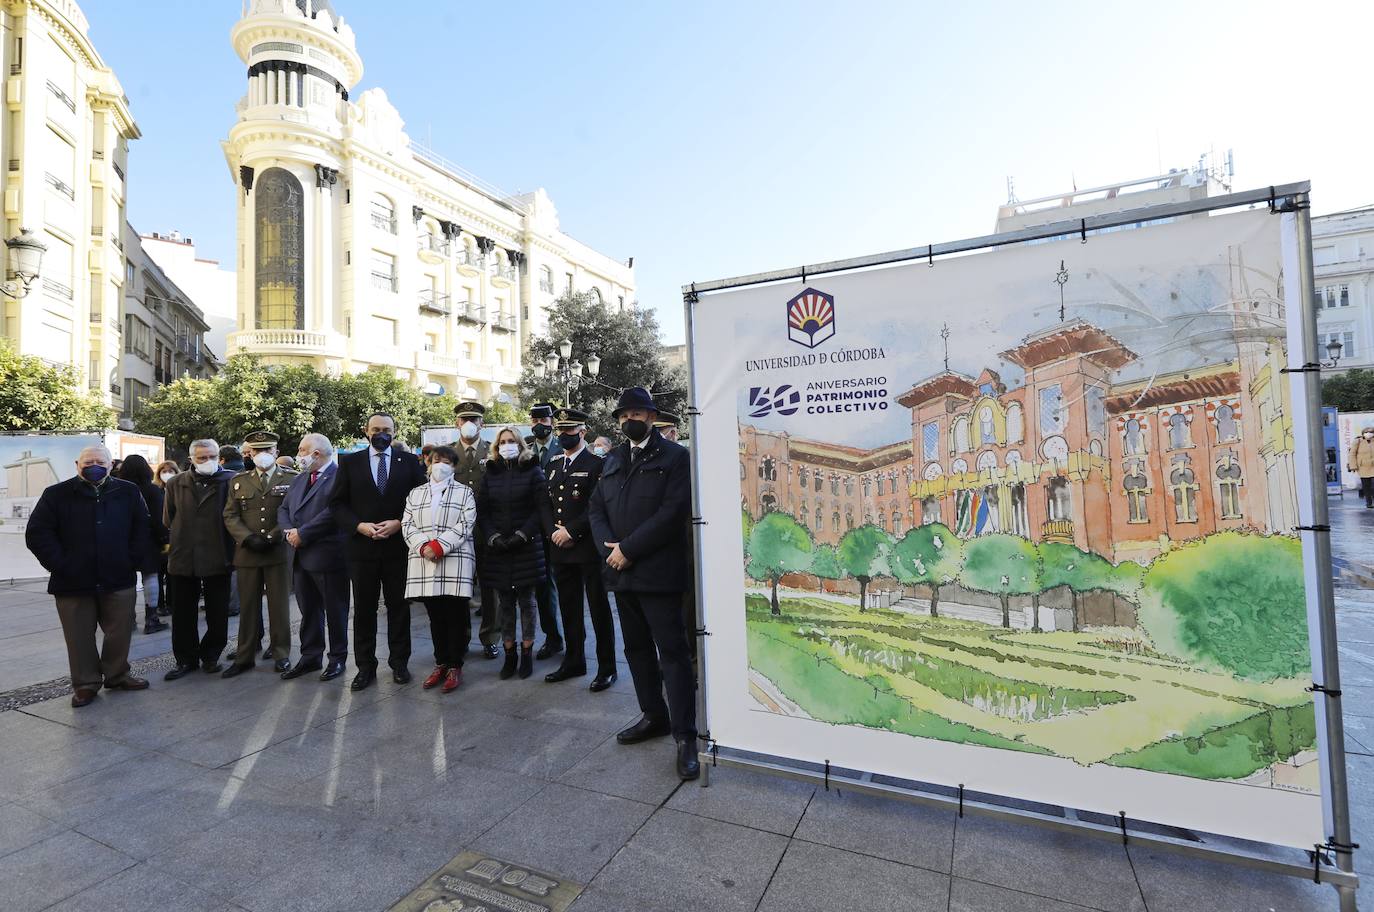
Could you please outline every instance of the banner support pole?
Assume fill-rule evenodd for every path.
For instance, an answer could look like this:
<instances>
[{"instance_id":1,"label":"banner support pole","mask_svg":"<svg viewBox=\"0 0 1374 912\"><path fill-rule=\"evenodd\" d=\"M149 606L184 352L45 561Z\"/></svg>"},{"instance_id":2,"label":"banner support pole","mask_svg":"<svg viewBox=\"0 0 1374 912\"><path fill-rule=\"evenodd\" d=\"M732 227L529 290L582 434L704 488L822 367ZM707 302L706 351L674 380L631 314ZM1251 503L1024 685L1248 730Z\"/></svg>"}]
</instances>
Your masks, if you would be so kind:
<instances>
[{"instance_id":1,"label":"banner support pole","mask_svg":"<svg viewBox=\"0 0 1374 912\"><path fill-rule=\"evenodd\" d=\"M698 739L699 785L703 788L709 787L712 765L703 760L701 748L702 742L712 746L706 696L706 683L707 643L704 613L704 562L702 552L702 523L696 520L703 518L701 510L701 477L698 457L700 452L697 395L698 390L694 352L694 306L700 299L693 288L683 292L685 334L687 345L688 406L684 415L690 423L690 445L689 449L691 486L692 536L695 608L695 621L693 636L697 637L696 700Z\"/></svg>"},{"instance_id":2,"label":"banner support pole","mask_svg":"<svg viewBox=\"0 0 1374 912\"><path fill-rule=\"evenodd\" d=\"M1331 833L1328 843L1338 871L1353 873L1353 856L1343 726L1337 630L1334 599L1325 470L1325 448L1320 424L1321 408L1321 373L1311 371L1300 374L1306 409L1309 462L1312 478L1312 529L1304 533L1304 546L1312 548L1317 568L1318 624L1320 668L1315 670L1314 698L1320 703L1320 714L1324 727ZM1298 273L1293 279L1300 286L1302 359L1305 364L1320 364L1322 355L1317 332L1309 193L1300 191L1288 199L1296 221ZM1356 912L1356 888L1337 883L1340 912Z\"/></svg>"}]
</instances>

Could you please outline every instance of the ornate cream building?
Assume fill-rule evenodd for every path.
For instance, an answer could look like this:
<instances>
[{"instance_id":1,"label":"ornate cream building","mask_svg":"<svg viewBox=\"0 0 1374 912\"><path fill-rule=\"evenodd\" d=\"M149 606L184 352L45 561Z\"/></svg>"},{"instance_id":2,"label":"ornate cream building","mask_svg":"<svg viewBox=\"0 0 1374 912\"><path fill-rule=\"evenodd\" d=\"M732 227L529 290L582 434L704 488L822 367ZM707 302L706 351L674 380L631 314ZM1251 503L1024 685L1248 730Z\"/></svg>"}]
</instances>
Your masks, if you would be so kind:
<instances>
[{"instance_id":1,"label":"ornate cream building","mask_svg":"<svg viewBox=\"0 0 1374 912\"><path fill-rule=\"evenodd\" d=\"M4 5L0 36L0 63L5 75L5 116L0 119L0 159L6 163L4 190L4 239L14 238L25 227L46 246L40 275L23 298L3 297L3 334L21 353L77 368L85 384L115 410L122 406L123 392L119 374L122 351L121 303L126 274L123 244L127 142L140 136L121 86L90 40L85 16L73 0L11 0Z\"/></svg>"},{"instance_id":2,"label":"ornate cream building","mask_svg":"<svg viewBox=\"0 0 1374 912\"><path fill-rule=\"evenodd\" d=\"M600 254L561 232L553 204L544 191L508 196L409 140L400 115L379 87L351 97L364 71L352 30L327 0L249 0L232 34L233 47L247 66L248 92L237 105L238 119L222 147L238 188L238 330L229 337L228 354L255 352L271 363L306 362L333 373L385 367L429 390L488 397L518 381L526 342L546 329L545 307L566 289L594 292L608 306L625 308L634 304L633 268Z\"/></svg>"}]
</instances>

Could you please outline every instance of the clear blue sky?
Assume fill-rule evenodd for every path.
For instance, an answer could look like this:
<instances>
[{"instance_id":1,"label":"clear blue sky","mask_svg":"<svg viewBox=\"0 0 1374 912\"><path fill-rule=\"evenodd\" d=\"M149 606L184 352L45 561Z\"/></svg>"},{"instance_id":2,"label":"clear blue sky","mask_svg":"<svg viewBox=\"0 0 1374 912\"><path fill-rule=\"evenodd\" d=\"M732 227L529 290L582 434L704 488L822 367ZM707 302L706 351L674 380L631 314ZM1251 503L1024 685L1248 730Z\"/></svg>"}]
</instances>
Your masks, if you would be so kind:
<instances>
[{"instance_id":1,"label":"clear blue sky","mask_svg":"<svg viewBox=\"0 0 1374 912\"><path fill-rule=\"evenodd\" d=\"M359 90L381 85L405 118L409 134L512 193L544 186L557 204L564 230L617 259L635 255L640 303L658 309L667 342L682 341L681 284L989 233L1011 174L1022 199L1183 168L1211 149L1235 148L1238 190L1310 177L1317 213L1374 203L1367 40L1374 31L1374 3L819 3L485 3L337 0L336 6L355 29L366 72ZM246 75L227 38L240 12L240 0L82 0L96 46L123 83L144 136L130 151L129 219L142 232L178 229L194 238L203 255L233 263L235 190L218 144L231 126Z\"/></svg>"}]
</instances>

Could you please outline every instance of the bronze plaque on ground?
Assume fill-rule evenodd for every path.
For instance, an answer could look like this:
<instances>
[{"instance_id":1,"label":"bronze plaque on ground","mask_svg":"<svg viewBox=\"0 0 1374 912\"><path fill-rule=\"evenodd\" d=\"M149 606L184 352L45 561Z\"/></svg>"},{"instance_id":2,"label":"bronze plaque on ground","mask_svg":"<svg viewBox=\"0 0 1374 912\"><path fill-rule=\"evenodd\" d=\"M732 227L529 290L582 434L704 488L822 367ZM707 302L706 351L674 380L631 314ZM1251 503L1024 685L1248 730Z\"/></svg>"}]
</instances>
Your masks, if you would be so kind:
<instances>
[{"instance_id":1,"label":"bronze plaque on ground","mask_svg":"<svg viewBox=\"0 0 1374 912\"><path fill-rule=\"evenodd\" d=\"M492 858L480 852L464 852L443 867L413 891L390 908L389 912L564 912L581 891L581 885L519 865Z\"/></svg>"}]
</instances>

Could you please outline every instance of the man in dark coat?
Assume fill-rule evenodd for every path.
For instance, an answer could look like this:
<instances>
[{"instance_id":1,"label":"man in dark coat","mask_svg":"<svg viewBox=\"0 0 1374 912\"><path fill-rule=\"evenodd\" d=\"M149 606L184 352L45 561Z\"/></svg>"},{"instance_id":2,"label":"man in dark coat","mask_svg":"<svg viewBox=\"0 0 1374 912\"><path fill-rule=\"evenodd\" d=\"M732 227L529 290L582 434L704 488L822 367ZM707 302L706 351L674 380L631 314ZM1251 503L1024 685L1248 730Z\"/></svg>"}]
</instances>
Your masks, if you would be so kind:
<instances>
[{"instance_id":1,"label":"man in dark coat","mask_svg":"<svg viewBox=\"0 0 1374 912\"><path fill-rule=\"evenodd\" d=\"M357 673L350 686L354 690L363 690L375 681L377 664L376 649L379 598L385 601L388 625L389 664L396 684L406 684L413 678L407 667L411 651L409 603L405 599L407 551L400 529L407 495L418 485L426 483L425 471L417 457L394 444L395 420L389 415L379 413L369 416L364 431L370 446L341 457L330 498L331 515L348 538L347 550L354 603L354 651Z\"/></svg>"},{"instance_id":2,"label":"man in dark coat","mask_svg":"<svg viewBox=\"0 0 1374 912\"><path fill-rule=\"evenodd\" d=\"M311 433L301 438L295 463L299 471L278 511L278 521L292 550L293 588L300 613L300 658L295 666L281 675L286 681L323 668L326 626L329 640L329 662L319 678L324 682L338 677L345 671L348 648L349 581L345 552L346 538L329 511L329 496L337 474L333 446L325 434Z\"/></svg>"},{"instance_id":3,"label":"man in dark coat","mask_svg":"<svg viewBox=\"0 0 1374 912\"><path fill-rule=\"evenodd\" d=\"M597 673L589 688L593 692L606 691L617 679L615 663L615 632L609 601L601 573L602 560L594 542L587 513L591 495L601 475L602 461L585 444L587 414L573 409L559 409L555 414L555 426L561 453L550 460L547 475L553 527L549 529L551 573L557 585L567 649L561 667L544 677L550 684L586 674L585 647L584 592L596 638Z\"/></svg>"},{"instance_id":4,"label":"man in dark coat","mask_svg":"<svg viewBox=\"0 0 1374 912\"><path fill-rule=\"evenodd\" d=\"M112 455L102 444L85 447L76 460L77 476L45 488L28 520L24 539L28 548L51 575L47 589L54 597L67 648L74 707L88 706L102 686L114 690L140 690L148 688L148 681L131 675L128 654L135 621L136 571L149 530L149 517L142 495L136 485L110 477ZM94 631L98 625L104 634L103 646L98 650Z\"/></svg>"},{"instance_id":5,"label":"man in dark coat","mask_svg":"<svg viewBox=\"0 0 1374 912\"><path fill-rule=\"evenodd\" d=\"M685 533L689 517L690 468L686 449L665 439L651 425L659 410L646 390L634 386L623 393L613 414L627 439L605 459L600 480L591 497L589 516L594 539L606 563L605 580L616 596L626 656L643 716L638 722L617 734L619 743L630 744L671 733L677 741L677 771L684 781L698 777L695 684L681 612L681 594L685 585Z\"/></svg>"},{"instance_id":6,"label":"man in dark coat","mask_svg":"<svg viewBox=\"0 0 1374 912\"><path fill-rule=\"evenodd\" d=\"M455 409L455 416L459 429L459 439L453 447L459 458L454 468L454 477L473 491L475 497L480 494L480 484L485 468L488 450L480 435L486 408L476 401L463 401ZM481 615L479 634L484 659L496 659L500 654L497 645L501 635L498 597L487 583L483 569L486 553L485 542L475 535L473 540L476 564L477 586L473 591L480 593Z\"/></svg>"},{"instance_id":7,"label":"man in dark coat","mask_svg":"<svg viewBox=\"0 0 1374 912\"><path fill-rule=\"evenodd\" d=\"M169 530L168 576L172 610L172 642L175 667L164 676L167 681L176 680L201 667L207 674L223 671L219 661L228 640L230 574L235 545L222 519L230 480L235 475L218 461L218 446L213 439L194 440L189 447L190 471L177 474L165 485L164 520ZM203 593L207 629L202 637L199 632L198 605Z\"/></svg>"},{"instance_id":8,"label":"man in dark coat","mask_svg":"<svg viewBox=\"0 0 1374 912\"><path fill-rule=\"evenodd\" d=\"M535 595L538 607L540 628L546 638L536 655L536 659L543 660L564 651L564 641L559 629L558 618L560 610L558 592L551 574L536 585ZM561 453L561 449L553 437L553 423L554 405L548 402L537 402L530 408L531 436L526 441L541 470L547 475L550 461ZM545 566L550 562L549 544L545 541Z\"/></svg>"}]
</instances>

